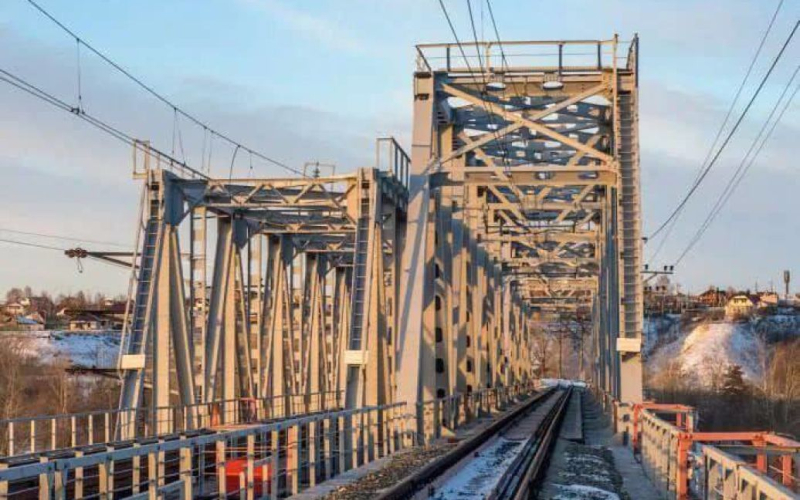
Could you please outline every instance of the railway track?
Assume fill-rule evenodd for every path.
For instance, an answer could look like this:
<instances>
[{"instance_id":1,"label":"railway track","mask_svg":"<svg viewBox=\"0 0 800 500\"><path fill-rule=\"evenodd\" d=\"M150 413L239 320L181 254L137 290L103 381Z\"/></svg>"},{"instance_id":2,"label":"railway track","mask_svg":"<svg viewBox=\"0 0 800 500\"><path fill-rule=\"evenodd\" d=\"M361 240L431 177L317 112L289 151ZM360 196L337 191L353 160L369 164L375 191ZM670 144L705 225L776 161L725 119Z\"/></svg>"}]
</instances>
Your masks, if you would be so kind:
<instances>
[{"instance_id":1,"label":"railway track","mask_svg":"<svg viewBox=\"0 0 800 500\"><path fill-rule=\"evenodd\" d=\"M537 479L544 470L544 465L567 409L572 388L559 388L549 390L536 396L525 405L499 420L480 433L464 441L452 451L438 458L380 495L380 500L399 500L429 498L440 500L463 498L518 499L528 498Z\"/></svg>"}]
</instances>

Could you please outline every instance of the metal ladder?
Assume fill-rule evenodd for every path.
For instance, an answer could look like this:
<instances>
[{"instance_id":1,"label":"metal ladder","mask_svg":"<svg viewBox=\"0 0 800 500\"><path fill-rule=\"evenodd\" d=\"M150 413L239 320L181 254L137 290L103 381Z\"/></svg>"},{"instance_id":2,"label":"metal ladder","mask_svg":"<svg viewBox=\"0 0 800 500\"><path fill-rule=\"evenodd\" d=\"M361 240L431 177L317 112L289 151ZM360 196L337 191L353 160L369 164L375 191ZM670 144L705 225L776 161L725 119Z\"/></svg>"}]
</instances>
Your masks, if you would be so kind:
<instances>
[{"instance_id":1,"label":"metal ladder","mask_svg":"<svg viewBox=\"0 0 800 500\"><path fill-rule=\"evenodd\" d=\"M625 257L622 263L624 279L622 295L625 299L625 333L630 334L641 332L642 326L640 320L642 313L641 309L642 299L641 281L639 275L641 264L641 257L637 249L640 244L640 199L638 190L639 174L636 164L637 149L634 140L634 127L636 122L634 97L628 92L620 92L617 98L617 108L619 112L618 146L617 151L620 163L620 180L622 221L621 219L622 252Z\"/></svg>"},{"instance_id":2,"label":"metal ladder","mask_svg":"<svg viewBox=\"0 0 800 500\"><path fill-rule=\"evenodd\" d=\"M363 318L365 307L366 270L368 257L370 209L370 182L364 178L360 183L360 195L359 216L355 238L355 257L353 272L352 306L352 318L349 345L349 349L358 350L362 348L363 328Z\"/></svg>"},{"instance_id":3,"label":"metal ladder","mask_svg":"<svg viewBox=\"0 0 800 500\"><path fill-rule=\"evenodd\" d=\"M157 265L157 251L162 235L162 219L163 215L159 190L149 189L148 209L146 219L139 227L142 232L141 245L138 268L134 268L135 294L132 298L132 313L121 343L121 352L120 367L124 377L121 399L121 408L131 408L137 405L143 380L142 373L146 364L143 358L146 354L147 332L150 323L154 290L153 274Z\"/></svg>"}]
</instances>

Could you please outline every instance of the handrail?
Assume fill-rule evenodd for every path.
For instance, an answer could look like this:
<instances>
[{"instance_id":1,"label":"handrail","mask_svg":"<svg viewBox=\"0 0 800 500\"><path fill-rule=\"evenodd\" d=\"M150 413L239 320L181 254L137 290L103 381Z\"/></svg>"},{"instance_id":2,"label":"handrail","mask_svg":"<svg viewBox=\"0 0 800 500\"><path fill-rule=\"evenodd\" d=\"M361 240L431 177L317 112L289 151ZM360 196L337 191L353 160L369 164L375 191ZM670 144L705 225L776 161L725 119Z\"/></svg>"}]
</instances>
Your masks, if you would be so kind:
<instances>
[{"instance_id":1,"label":"handrail","mask_svg":"<svg viewBox=\"0 0 800 500\"><path fill-rule=\"evenodd\" d=\"M618 56L616 52L620 43L616 37L608 40L588 40L508 41L486 41L454 43L425 43L416 45L417 57L417 71L426 72L441 71L456 72L474 70L482 66L490 73L496 71L503 74L523 72L556 72L560 75L565 72L599 71L612 68ZM635 38L629 42L623 42L633 47L639 42ZM569 51L575 47L581 52ZM534 50L518 50L526 47ZM456 64L463 64L466 56L466 66ZM548 52L547 48L554 49Z\"/></svg>"},{"instance_id":2,"label":"handrail","mask_svg":"<svg viewBox=\"0 0 800 500\"><path fill-rule=\"evenodd\" d=\"M699 432L694 429L693 408L679 405L656 405L647 403L634 406L634 452L639 455L646 475L671 498L687 499L691 493L701 498L736 499L741 494L762 500L786 500L798 498L791 488L800 486L792 475L793 468L797 458L796 448L800 443L766 432ZM745 443L738 446L749 446L756 458L755 464L721 450L714 444L723 442ZM782 485L770 476L769 461L777 459L780 463L779 474ZM662 417L665 413L684 416L673 423ZM768 444L777 444L772 449L767 453Z\"/></svg>"},{"instance_id":3,"label":"handrail","mask_svg":"<svg viewBox=\"0 0 800 500\"><path fill-rule=\"evenodd\" d=\"M61 449L70 449L82 446L113 442L117 437L117 430L124 428L132 432L138 437L154 437L161 435L156 424L160 422L168 429L168 433L181 432L217 426L223 424L241 424L258 420L284 418L301 413L308 413L340 408L342 391L328 391L319 393L276 396L265 398L244 398L223 400L187 405L173 405L154 408L138 408L98 410L75 413L19 417L0 420L0 454L8 456L22 456ZM287 396L289 407L285 406Z\"/></svg>"},{"instance_id":4,"label":"handrail","mask_svg":"<svg viewBox=\"0 0 800 500\"><path fill-rule=\"evenodd\" d=\"M6 483L44 475L60 474L73 469L101 466L118 461L131 459L137 457L146 457L184 450L192 454L210 445L222 445L223 457L225 453L226 443L235 443L251 437L263 436L290 430L297 432L300 427L320 422L366 416L379 412L390 414L389 410L394 410L405 407L406 403L402 402L387 405L366 407L302 416L276 422L265 423L261 425L192 436L182 435L169 440L164 440L116 449L112 447L99 452L62 458L55 458L8 468L0 468L0 487ZM235 453L237 449L230 447L230 452Z\"/></svg>"}]
</instances>

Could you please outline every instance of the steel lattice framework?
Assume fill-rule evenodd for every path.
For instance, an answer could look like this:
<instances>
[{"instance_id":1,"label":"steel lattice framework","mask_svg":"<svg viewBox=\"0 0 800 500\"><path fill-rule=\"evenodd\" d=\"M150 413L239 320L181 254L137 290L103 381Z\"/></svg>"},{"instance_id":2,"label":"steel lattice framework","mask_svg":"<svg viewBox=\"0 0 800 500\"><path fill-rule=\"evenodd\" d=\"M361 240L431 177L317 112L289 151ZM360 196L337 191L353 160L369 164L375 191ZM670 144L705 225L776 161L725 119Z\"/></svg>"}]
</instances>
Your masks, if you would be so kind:
<instances>
[{"instance_id":1,"label":"steel lattice framework","mask_svg":"<svg viewBox=\"0 0 800 500\"><path fill-rule=\"evenodd\" d=\"M515 382L527 375L531 323L583 308L592 311L594 378L599 386L621 401L641 400L641 359L642 305L637 103L637 39L629 44L627 54L618 58L619 41L615 39L604 41L479 43L462 46L451 44L420 45L414 84L414 123L408 230L404 267L409 270L404 283L406 303L401 345L403 377L399 399L417 401Z\"/></svg>"},{"instance_id":2,"label":"steel lattice framework","mask_svg":"<svg viewBox=\"0 0 800 500\"><path fill-rule=\"evenodd\" d=\"M386 169L360 169L351 174L303 179L226 179L184 178L169 171L148 153L135 174L145 181L138 249L131 285L132 305L124 334L120 368L124 377L120 408L165 408L177 401L183 405L249 398L290 401L291 397L340 391L349 407L384 405L393 401L394 354L389 346L395 345L399 264L405 230L407 158L392 138L377 141ZM182 248L188 248L188 276L184 270Z\"/></svg>"},{"instance_id":3,"label":"steel lattice framework","mask_svg":"<svg viewBox=\"0 0 800 500\"><path fill-rule=\"evenodd\" d=\"M630 43L620 58L617 38L603 41L481 43L468 46L460 67L451 55L465 48L446 44L419 46L418 70L415 74L413 147L410 159L392 139L379 140L377 167L329 177L282 179L211 179L170 173L151 152L134 170L145 182L138 247L131 284L131 304L119 365L124 377L120 408L156 408L248 398L286 398L340 391L345 408L406 402L413 405L492 388L525 385L533 379L533 338L540 324L566 314L591 313L593 328L593 377L600 388L622 401L640 401L642 308L637 123L637 39Z\"/></svg>"},{"instance_id":4,"label":"steel lattice framework","mask_svg":"<svg viewBox=\"0 0 800 500\"><path fill-rule=\"evenodd\" d=\"M563 410L568 399L553 400L534 376L544 329L588 328L575 322L591 318L591 378L607 409L614 407L615 432L626 428L648 474L665 493L734 496L744 491L775 499L791 498L798 443L767 432L697 433L693 407L642 402L641 340L643 323L638 138L638 38L625 44L612 40L420 45L414 83L414 126L411 158L391 138L378 140L375 166L340 175L319 176L319 163L310 178L213 179L164 157L143 142L134 142L134 177L143 181L136 249L128 264L121 253L67 251L70 257L94 256L132 267L118 368L123 382L118 410L0 419L0 497L79 498L284 498L406 448L428 444L489 413L506 413L459 444L455 451L382 493L399 497L430 480L451 462L464 463L479 445L545 399ZM559 424L551 413L514 462L535 449L534 463ZM530 473L514 468L503 475L527 483ZM688 481L692 468L708 481ZM703 460L691 459L691 449L699 450Z\"/></svg>"}]
</instances>

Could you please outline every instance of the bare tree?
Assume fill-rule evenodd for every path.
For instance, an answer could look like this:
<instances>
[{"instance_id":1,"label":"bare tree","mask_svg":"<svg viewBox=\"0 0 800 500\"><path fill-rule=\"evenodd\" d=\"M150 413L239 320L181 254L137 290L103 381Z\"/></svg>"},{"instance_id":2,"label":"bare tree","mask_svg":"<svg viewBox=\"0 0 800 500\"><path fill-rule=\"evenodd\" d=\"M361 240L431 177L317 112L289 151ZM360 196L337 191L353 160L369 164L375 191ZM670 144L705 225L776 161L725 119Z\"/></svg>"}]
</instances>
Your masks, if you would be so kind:
<instances>
[{"instance_id":1,"label":"bare tree","mask_svg":"<svg viewBox=\"0 0 800 500\"><path fill-rule=\"evenodd\" d=\"M536 368L538 368L538 378L546 378L548 372L547 369L547 363L549 356L550 346L552 339L544 329L540 328L533 332L533 341L532 361Z\"/></svg>"},{"instance_id":2,"label":"bare tree","mask_svg":"<svg viewBox=\"0 0 800 500\"><path fill-rule=\"evenodd\" d=\"M6 292L6 301L10 303L11 302L17 302L25 297L24 292L21 288L13 287Z\"/></svg>"},{"instance_id":3,"label":"bare tree","mask_svg":"<svg viewBox=\"0 0 800 500\"><path fill-rule=\"evenodd\" d=\"M19 416L22 412L25 400L24 395L23 372L28 359L23 338L4 338L0 345L0 357L3 361L3 368L0 372L0 408L3 418L13 418Z\"/></svg>"},{"instance_id":4,"label":"bare tree","mask_svg":"<svg viewBox=\"0 0 800 500\"><path fill-rule=\"evenodd\" d=\"M69 363L65 361L61 361L53 364L48 367L48 373L46 378L51 400L51 407L53 412L59 414L69 413L76 398L74 387L74 382L68 371Z\"/></svg>"}]
</instances>

